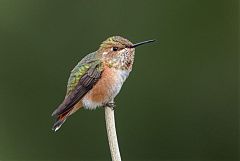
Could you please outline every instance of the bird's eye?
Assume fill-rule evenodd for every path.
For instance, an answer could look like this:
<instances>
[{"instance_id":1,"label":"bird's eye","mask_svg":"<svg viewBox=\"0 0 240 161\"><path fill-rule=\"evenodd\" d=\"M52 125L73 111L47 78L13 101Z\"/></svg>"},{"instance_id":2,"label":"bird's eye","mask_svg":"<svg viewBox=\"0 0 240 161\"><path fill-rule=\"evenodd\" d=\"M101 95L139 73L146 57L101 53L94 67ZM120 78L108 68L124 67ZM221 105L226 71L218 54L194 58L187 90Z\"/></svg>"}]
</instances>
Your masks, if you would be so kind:
<instances>
[{"instance_id":1,"label":"bird's eye","mask_svg":"<svg viewBox=\"0 0 240 161\"><path fill-rule=\"evenodd\" d=\"M113 51L117 51L118 49L118 47L113 47L112 49Z\"/></svg>"}]
</instances>

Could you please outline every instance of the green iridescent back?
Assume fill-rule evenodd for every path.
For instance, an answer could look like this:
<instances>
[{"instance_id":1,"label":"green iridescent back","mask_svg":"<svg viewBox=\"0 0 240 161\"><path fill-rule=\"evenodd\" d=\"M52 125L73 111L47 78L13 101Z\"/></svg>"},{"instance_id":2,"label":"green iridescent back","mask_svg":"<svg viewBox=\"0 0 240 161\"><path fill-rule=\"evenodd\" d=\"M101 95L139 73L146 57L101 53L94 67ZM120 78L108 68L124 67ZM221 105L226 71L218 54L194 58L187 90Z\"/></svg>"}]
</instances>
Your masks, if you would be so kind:
<instances>
[{"instance_id":1,"label":"green iridescent back","mask_svg":"<svg viewBox=\"0 0 240 161\"><path fill-rule=\"evenodd\" d=\"M99 59L95 58L97 57L97 55L96 51L85 56L74 68L71 72L70 76L68 80L67 89L66 97L70 94L72 90L74 90L82 76L87 72L90 67L94 65L94 66L100 63L101 63Z\"/></svg>"}]
</instances>

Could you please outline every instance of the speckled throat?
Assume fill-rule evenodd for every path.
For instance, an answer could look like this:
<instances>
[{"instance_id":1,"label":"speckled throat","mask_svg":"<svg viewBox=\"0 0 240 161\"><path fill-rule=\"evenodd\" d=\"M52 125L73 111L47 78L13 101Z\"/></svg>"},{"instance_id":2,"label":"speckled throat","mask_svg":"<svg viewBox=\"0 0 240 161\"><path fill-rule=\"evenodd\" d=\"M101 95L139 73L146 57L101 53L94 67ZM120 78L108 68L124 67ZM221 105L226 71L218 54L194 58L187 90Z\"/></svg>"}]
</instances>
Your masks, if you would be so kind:
<instances>
[{"instance_id":1,"label":"speckled throat","mask_svg":"<svg viewBox=\"0 0 240 161\"><path fill-rule=\"evenodd\" d=\"M131 71L132 70L132 66L134 61L134 50L132 51L126 51L121 53L117 56L113 57L107 57L103 58L103 62L109 67L111 68L112 67L118 69Z\"/></svg>"}]
</instances>

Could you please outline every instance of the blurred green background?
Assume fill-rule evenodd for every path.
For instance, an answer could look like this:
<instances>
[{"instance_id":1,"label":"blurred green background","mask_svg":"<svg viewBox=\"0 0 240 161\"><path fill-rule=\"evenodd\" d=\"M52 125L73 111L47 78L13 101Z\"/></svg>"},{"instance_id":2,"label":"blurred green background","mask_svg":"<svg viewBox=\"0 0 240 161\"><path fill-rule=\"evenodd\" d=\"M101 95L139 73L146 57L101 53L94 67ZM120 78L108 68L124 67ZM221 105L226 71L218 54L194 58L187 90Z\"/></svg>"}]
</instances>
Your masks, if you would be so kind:
<instances>
[{"instance_id":1,"label":"blurred green background","mask_svg":"<svg viewBox=\"0 0 240 161\"><path fill-rule=\"evenodd\" d=\"M137 42L148 39L157 39L156 43L137 48L134 67L130 76L116 100L116 121L122 159L127 161L148 160L169 161L235 161L239 159L239 140L238 85L239 5L238 0L151 0L147 1L127 0L81 0L75 1L21 0L0 0L0 157L0 161L17 160L60 160L71 161L80 160L84 161L93 160L99 161L110 160L110 156L105 127L104 110L100 109L93 111L82 110L72 116L57 133L51 131L53 120L51 113L64 98L68 76L71 70L83 56L98 49L99 44L108 37L114 35L120 35L127 38L133 42Z\"/></svg>"}]
</instances>

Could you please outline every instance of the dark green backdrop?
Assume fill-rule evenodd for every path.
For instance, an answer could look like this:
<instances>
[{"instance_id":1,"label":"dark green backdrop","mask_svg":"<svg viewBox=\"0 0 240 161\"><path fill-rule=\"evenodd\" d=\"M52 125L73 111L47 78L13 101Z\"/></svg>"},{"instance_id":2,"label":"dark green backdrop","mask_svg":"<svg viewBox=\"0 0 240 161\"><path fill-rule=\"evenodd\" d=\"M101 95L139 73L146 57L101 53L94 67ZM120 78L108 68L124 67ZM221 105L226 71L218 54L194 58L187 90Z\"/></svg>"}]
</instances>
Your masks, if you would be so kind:
<instances>
[{"instance_id":1,"label":"dark green backdrop","mask_svg":"<svg viewBox=\"0 0 240 161\"><path fill-rule=\"evenodd\" d=\"M51 131L52 121L51 114L64 97L67 79L70 71L83 56L90 52L97 50L100 43L108 37L114 35L124 36L133 42L137 42L148 39L157 39L156 43L140 47L136 51L136 57L133 71L116 100L116 121L121 153L124 161L150 160L167 161L221 161L238 161L239 148L238 117L238 61L237 57L239 41L238 10L239 5L237 0L153 0L146 1L114 0L80 0L76 1L20 0L0 0L0 161L17 160L48 160L83 161L94 160L99 161L110 160L110 156L105 129L104 111L100 109L93 111L81 110L71 117L57 133Z\"/></svg>"}]
</instances>

